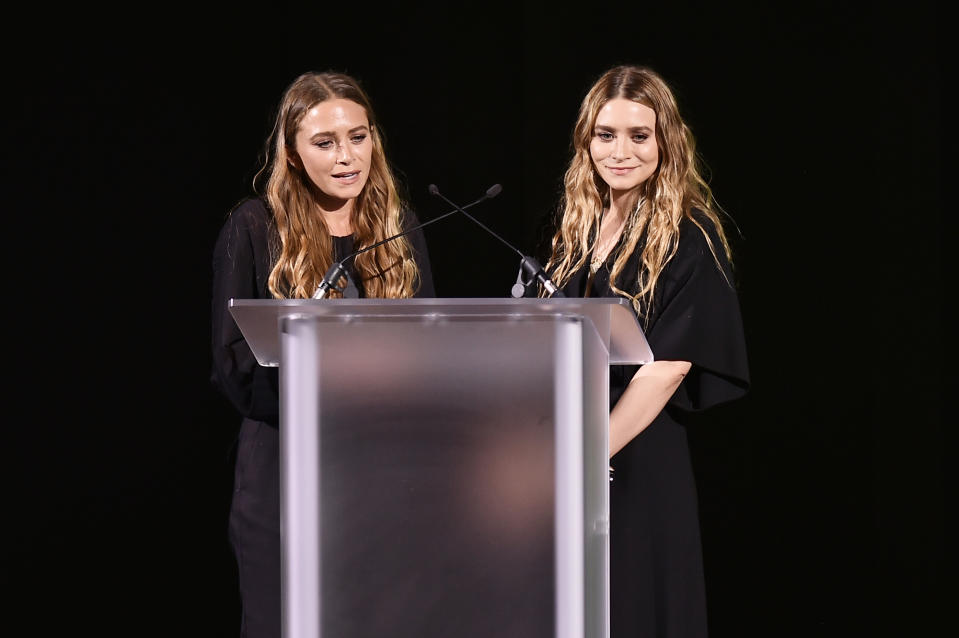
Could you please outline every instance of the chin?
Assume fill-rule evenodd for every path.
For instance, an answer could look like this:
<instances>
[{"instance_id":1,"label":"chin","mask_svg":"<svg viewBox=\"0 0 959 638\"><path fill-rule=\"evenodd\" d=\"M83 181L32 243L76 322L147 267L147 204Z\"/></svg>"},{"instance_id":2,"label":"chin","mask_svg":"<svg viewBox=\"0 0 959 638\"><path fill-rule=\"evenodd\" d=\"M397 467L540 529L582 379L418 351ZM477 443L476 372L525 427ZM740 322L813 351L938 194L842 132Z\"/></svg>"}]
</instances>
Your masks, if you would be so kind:
<instances>
[{"instance_id":1,"label":"chin","mask_svg":"<svg viewBox=\"0 0 959 638\"><path fill-rule=\"evenodd\" d=\"M343 200L349 200L354 199L361 194L366 184L365 180L364 182L345 186L335 184L327 191L328 195Z\"/></svg>"},{"instance_id":2,"label":"chin","mask_svg":"<svg viewBox=\"0 0 959 638\"><path fill-rule=\"evenodd\" d=\"M344 199L355 199L362 193L363 189L363 185L357 185L344 190L340 196Z\"/></svg>"},{"instance_id":3,"label":"chin","mask_svg":"<svg viewBox=\"0 0 959 638\"><path fill-rule=\"evenodd\" d=\"M606 180L608 186L615 191L630 191L635 189L642 185L643 181L638 181L634 179L611 178Z\"/></svg>"}]
</instances>

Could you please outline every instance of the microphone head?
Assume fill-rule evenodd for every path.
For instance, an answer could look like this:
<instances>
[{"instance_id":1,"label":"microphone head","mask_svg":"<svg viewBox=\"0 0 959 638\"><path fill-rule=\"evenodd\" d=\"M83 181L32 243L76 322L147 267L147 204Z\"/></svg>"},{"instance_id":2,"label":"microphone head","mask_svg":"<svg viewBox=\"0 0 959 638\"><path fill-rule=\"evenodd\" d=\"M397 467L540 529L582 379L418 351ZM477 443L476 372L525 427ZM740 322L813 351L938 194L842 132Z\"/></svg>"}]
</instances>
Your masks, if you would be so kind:
<instances>
[{"instance_id":1,"label":"microphone head","mask_svg":"<svg viewBox=\"0 0 959 638\"><path fill-rule=\"evenodd\" d=\"M438 195L439 193L438 187L434 184L429 184L428 189L429 193L433 195Z\"/></svg>"},{"instance_id":2,"label":"microphone head","mask_svg":"<svg viewBox=\"0 0 959 638\"><path fill-rule=\"evenodd\" d=\"M499 184L495 184L489 188L486 192L486 197L491 198L497 196L502 190L502 186Z\"/></svg>"}]
</instances>

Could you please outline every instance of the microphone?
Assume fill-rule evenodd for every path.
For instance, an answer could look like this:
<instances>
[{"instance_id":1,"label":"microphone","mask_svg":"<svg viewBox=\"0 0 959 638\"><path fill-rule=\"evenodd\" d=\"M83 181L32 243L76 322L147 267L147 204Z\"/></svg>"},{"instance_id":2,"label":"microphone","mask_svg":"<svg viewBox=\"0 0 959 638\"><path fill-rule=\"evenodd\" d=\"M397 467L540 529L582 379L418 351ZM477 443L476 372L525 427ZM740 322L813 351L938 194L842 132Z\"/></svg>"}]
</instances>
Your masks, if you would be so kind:
<instances>
[{"instance_id":1,"label":"microphone","mask_svg":"<svg viewBox=\"0 0 959 638\"><path fill-rule=\"evenodd\" d=\"M436 184L429 184L429 190L430 194L437 196L445 201L507 246L521 258L519 275L511 293L514 298L522 297L526 287L535 279L544 287L551 297L566 297L548 277L542 267L533 257L525 255L518 249L487 227L473 216L441 194ZM493 197L499 194L502 189L501 184L495 184L487 190L487 196ZM523 280L524 273L530 278Z\"/></svg>"},{"instance_id":2,"label":"microphone","mask_svg":"<svg viewBox=\"0 0 959 638\"><path fill-rule=\"evenodd\" d=\"M495 196L500 192L501 188L498 184L487 191L482 197L467 205L462 209L458 207L451 211L382 240L354 252L340 260L333 263L327 271L312 297L314 299L322 299L326 297L331 289L343 294L345 298L358 298L358 291L345 265L347 261L363 253L418 229L423 228L458 212L464 212L463 209L469 208ZM342 288L335 285L343 278L347 279L345 284Z\"/></svg>"}]
</instances>

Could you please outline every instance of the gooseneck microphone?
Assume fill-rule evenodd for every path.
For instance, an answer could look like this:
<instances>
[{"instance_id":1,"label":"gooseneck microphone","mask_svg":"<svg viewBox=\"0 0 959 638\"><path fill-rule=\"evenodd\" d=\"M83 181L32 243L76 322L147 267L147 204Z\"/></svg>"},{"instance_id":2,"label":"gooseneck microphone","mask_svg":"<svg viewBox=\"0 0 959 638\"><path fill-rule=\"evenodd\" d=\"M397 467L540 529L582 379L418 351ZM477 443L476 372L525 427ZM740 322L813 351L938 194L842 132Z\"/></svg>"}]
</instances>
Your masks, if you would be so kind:
<instances>
[{"instance_id":1,"label":"gooseneck microphone","mask_svg":"<svg viewBox=\"0 0 959 638\"><path fill-rule=\"evenodd\" d=\"M358 291L345 265L348 261L363 253L418 229L423 228L458 212L462 212L468 215L464 210L478 204L499 194L501 187L497 184L486 191L482 197L461 208L457 206L451 211L430 220L407 229L399 233L356 251L333 263L327 271L312 297L314 299L322 299L326 297L331 289L341 293L346 298L358 298ZM336 285L342 278L347 282L341 288Z\"/></svg>"},{"instance_id":2,"label":"gooseneck microphone","mask_svg":"<svg viewBox=\"0 0 959 638\"><path fill-rule=\"evenodd\" d=\"M511 244L471 215L465 211L466 206L461 208L441 194L436 184L429 184L429 193L442 199L500 241L520 256L520 276L513 288L512 297L521 297L526 287L535 279L541 284L551 297L566 297L548 277L542 267L533 257L525 255ZM502 189L501 184L495 184L487 190L487 196L492 197L500 193ZM522 281L524 272L529 279Z\"/></svg>"}]
</instances>

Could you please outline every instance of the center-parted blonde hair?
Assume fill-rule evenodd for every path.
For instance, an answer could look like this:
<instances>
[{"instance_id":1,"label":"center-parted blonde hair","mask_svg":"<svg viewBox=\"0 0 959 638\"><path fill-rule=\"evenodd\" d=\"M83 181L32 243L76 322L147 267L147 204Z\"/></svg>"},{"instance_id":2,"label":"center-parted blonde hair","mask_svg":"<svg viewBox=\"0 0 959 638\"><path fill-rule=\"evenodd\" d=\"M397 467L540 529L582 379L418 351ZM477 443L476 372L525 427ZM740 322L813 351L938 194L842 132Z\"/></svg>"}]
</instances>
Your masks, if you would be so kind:
<instances>
[{"instance_id":1,"label":"center-parted blonde hair","mask_svg":"<svg viewBox=\"0 0 959 638\"><path fill-rule=\"evenodd\" d=\"M610 285L613 291L631 299L634 308L639 315L651 303L658 278L677 251L680 223L685 216L700 227L715 258L716 249L707 232L691 212L696 209L712 221L727 259L731 257L729 244L716 212L719 208L702 174L693 135L681 117L673 92L658 74L646 67L624 65L610 68L595 82L582 101L572 136L573 156L564 177L564 192L558 208L559 217L546 268L555 283L562 287L587 262L596 244L604 210L609 204L609 188L594 168L590 153L590 146L598 113L605 104L614 99L623 98L651 107L656 113L655 136L659 151L659 163L653 174L637 188L635 204L626 211L625 238L619 243L610 277ZM638 279L634 282L617 282L629 257L643 241ZM635 294L622 290L619 285L637 290Z\"/></svg>"},{"instance_id":2,"label":"center-parted blonde hair","mask_svg":"<svg viewBox=\"0 0 959 638\"><path fill-rule=\"evenodd\" d=\"M299 76L287 87L277 110L273 130L267 142L266 161L254 180L254 189L261 175L268 174L265 197L272 213L280 245L270 247L274 265L268 279L269 290L275 298L311 298L333 261L333 240L316 201L316 188L299 162L291 162L290 158L297 158L295 138L304 117L311 108L322 102L337 98L349 100L363 107L367 116L373 145L368 181L354 203L351 218L356 248L368 246L401 232L405 209L386 158L382 139L369 98L355 78L336 72L308 72ZM367 297L392 298L410 297L415 293L419 275L410 244L404 236L356 256L355 268ZM331 290L330 298L340 294Z\"/></svg>"}]
</instances>

